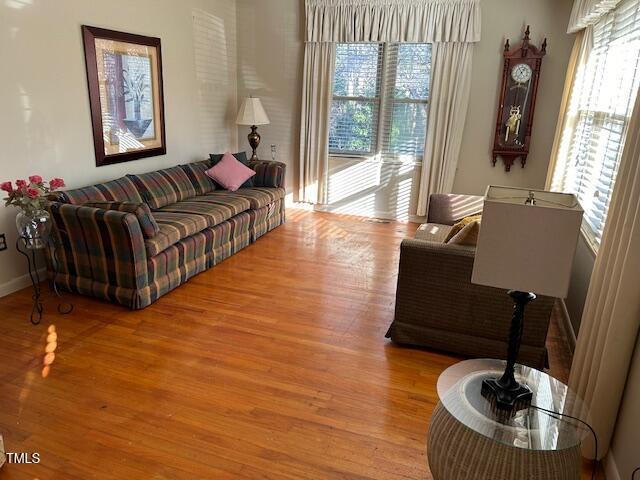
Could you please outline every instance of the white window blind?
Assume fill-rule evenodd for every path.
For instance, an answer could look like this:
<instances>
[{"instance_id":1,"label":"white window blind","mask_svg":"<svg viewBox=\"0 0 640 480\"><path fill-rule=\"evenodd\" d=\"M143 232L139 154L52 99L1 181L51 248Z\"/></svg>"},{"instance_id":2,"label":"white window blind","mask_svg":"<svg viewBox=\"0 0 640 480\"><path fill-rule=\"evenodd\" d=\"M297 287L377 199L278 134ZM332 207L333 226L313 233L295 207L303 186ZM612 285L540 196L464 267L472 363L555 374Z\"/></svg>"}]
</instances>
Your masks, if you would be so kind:
<instances>
[{"instance_id":1,"label":"white window blind","mask_svg":"<svg viewBox=\"0 0 640 480\"><path fill-rule=\"evenodd\" d=\"M365 44L337 44L332 108L331 112L329 145L331 155L342 155L377 156L395 159L399 158L420 159L423 155L426 131L431 69L431 49L429 44L394 43L382 44L369 43Z\"/></svg>"},{"instance_id":2,"label":"white window blind","mask_svg":"<svg viewBox=\"0 0 640 480\"><path fill-rule=\"evenodd\" d=\"M583 65L577 71L568 109L568 118L561 139L560 147L552 182L552 189L576 193L585 212L583 230L595 248L600 242L629 122L640 81L640 0L623 0L616 8L593 26L593 45Z\"/></svg>"}]
</instances>

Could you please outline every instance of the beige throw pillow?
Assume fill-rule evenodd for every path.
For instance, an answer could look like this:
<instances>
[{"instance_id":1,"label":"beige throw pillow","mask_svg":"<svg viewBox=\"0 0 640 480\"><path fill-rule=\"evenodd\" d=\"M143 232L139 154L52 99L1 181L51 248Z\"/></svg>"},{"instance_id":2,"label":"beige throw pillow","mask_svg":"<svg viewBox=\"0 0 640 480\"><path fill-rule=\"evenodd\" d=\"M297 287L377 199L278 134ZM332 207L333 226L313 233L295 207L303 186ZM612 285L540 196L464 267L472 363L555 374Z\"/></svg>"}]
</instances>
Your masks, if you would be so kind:
<instances>
[{"instance_id":1,"label":"beige throw pillow","mask_svg":"<svg viewBox=\"0 0 640 480\"><path fill-rule=\"evenodd\" d=\"M475 221L480 221L481 217L481 213L480 215L474 215L468 216L463 218L453 225L446 238L443 243L448 243L450 239L460 232L466 225Z\"/></svg>"},{"instance_id":2,"label":"beige throw pillow","mask_svg":"<svg viewBox=\"0 0 640 480\"><path fill-rule=\"evenodd\" d=\"M481 219L481 215L477 215L465 218L456 224L449 233L444 243L451 244L476 246L480 227Z\"/></svg>"}]
</instances>

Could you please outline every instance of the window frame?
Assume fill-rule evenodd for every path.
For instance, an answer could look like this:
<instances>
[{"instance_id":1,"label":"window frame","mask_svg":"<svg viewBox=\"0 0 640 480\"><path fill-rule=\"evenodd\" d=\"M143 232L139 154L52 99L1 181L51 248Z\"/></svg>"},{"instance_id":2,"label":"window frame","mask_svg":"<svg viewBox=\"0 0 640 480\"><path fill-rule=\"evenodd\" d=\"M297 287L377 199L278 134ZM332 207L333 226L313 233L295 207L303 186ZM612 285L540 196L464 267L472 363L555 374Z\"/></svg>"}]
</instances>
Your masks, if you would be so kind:
<instances>
[{"instance_id":1,"label":"window frame","mask_svg":"<svg viewBox=\"0 0 640 480\"><path fill-rule=\"evenodd\" d=\"M376 97L366 97L336 96L332 94L332 106L334 101L353 101L375 104L377 117L373 120L372 150L365 152L329 149L329 157L334 158L355 159L368 159L372 157L379 157L383 163L396 163L401 155L388 151L382 151L385 146L385 138L390 138L393 121L393 107L397 104L410 104L425 105L428 118L431 93L431 88L428 89L429 94L426 100L420 100L405 98L395 98L394 91L397 79L398 63L389 65L389 57L394 54L390 51L401 46L396 42L376 42L379 47L378 71L376 76L377 82ZM423 155L415 155L411 163L422 164ZM366 42L341 42L341 44L357 44ZM391 115L387 122L387 115ZM430 74L429 81L433 78ZM387 140L388 145L391 140ZM423 42L419 44L427 44Z\"/></svg>"}]
</instances>

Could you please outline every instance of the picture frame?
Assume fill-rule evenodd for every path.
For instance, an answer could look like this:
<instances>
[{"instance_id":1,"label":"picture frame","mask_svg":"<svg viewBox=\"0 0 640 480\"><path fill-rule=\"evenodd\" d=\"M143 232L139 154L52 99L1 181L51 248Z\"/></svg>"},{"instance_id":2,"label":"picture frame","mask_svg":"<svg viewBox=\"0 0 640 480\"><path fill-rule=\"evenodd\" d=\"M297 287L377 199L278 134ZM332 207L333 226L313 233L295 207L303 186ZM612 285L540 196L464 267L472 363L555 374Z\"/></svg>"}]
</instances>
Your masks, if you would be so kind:
<instances>
[{"instance_id":1,"label":"picture frame","mask_svg":"<svg viewBox=\"0 0 640 480\"><path fill-rule=\"evenodd\" d=\"M160 38L139 35L83 25L82 29L96 163L97 167L166 154L166 143L161 46Z\"/></svg>"}]
</instances>

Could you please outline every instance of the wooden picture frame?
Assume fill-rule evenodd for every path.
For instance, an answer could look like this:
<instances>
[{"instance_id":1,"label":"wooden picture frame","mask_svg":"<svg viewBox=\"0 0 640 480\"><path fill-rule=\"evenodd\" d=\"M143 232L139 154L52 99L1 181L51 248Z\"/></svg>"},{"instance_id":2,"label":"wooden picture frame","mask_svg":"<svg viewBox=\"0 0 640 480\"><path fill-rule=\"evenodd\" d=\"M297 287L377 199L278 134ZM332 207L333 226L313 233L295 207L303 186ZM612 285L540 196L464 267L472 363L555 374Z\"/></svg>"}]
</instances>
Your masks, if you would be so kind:
<instances>
[{"instance_id":1,"label":"wooden picture frame","mask_svg":"<svg viewBox=\"0 0 640 480\"><path fill-rule=\"evenodd\" d=\"M157 38L115 31L83 25L82 29L96 161L96 166L109 165L154 156L166 154L166 142L161 50L161 40Z\"/></svg>"}]
</instances>

